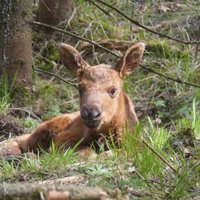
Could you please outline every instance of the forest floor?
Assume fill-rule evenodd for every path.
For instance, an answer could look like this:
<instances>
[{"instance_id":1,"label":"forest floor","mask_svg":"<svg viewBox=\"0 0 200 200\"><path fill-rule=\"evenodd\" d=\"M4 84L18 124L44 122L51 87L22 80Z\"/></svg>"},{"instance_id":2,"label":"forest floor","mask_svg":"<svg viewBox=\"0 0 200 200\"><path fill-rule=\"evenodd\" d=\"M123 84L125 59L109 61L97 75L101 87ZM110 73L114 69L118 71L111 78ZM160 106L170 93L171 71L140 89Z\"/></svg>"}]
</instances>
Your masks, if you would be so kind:
<instances>
[{"instance_id":1,"label":"forest floor","mask_svg":"<svg viewBox=\"0 0 200 200\"><path fill-rule=\"evenodd\" d=\"M149 68L140 67L124 81L124 89L134 103L140 122L134 137L127 134L128 139L121 149L117 149L114 145L110 144L110 150L99 154L93 153L86 159L82 159L76 154L75 149L70 149L65 152L55 150L53 143L49 152L44 152L40 155L28 154L21 158L14 161L6 161L2 159L0 163L0 183L18 183L23 184L32 183L64 185L69 184L85 186L99 187L121 192L125 197L115 197L120 199L200 199L200 46L196 44L187 44L183 41L195 41L200 40L200 8L199 1L192 0L178 1L108 1L119 11L95 1L102 8L101 10L93 4L85 1L76 0L77 6L70 20L61 24L60 28L95 42L107 48L116 54L121 55L132 44L140 40L147 43L142 65ZM33 56L34 78L33 95L16 93L13 88L9 89L6 81L2 84L0 104L0 141L18 135L31 132L41 122L64 113L69 113L79 109L78 92L75 88L63 81L59 77L76 84L76 78L65 70L64 66L60 63L57 48L57 43L64 42L76 47L81 52L83 57L92 65L99 63L115 63L118 58L99 48L95 47L88 43L60 32L52 30L47 33L44 28L33 25ZM120 14L120 12L133 19L152 31L143 29ZM177 41L151 32L154 31L178 39ZM142 144L138 136L139 132L145 139L148 145ZM55 76L50 75L44 71L52 72Z\"/></svg>"}]
</instances>

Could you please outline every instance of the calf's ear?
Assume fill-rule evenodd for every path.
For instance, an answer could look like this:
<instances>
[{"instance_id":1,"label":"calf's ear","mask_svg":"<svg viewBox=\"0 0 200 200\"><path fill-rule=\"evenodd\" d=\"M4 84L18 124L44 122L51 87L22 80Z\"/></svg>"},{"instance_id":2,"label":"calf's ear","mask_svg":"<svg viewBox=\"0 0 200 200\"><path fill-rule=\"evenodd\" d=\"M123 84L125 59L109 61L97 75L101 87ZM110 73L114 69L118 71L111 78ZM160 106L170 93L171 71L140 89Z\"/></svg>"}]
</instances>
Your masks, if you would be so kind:
<instances>
[{"instance_id":1,"label":"calf's ear","mask_svg":"<svg viewBox=\"0 0 200 200\"><path fill-rule=\"evenodd\" d=\"M122 77L129 74L133 72L134 70L139 64L142 58L145 47L145 44L141 42L140 42L133 45L126 51L124 55L116 65L115 68L115 70L119 72L121 77Z\"/></svg>"},{"instance_id":2,"label":"calf's ear","mask_svg":"<svg viewBox=\"0 0 200 200\"><path fill-rule=\"evenodd\" d=\"M78 70L84 69L88 66L89 66L86 61L82 58L79 52L73 47L67 44L61 43L58 46L59 51L61 58L61 60L65 66L69 71L77 73Z\"/></svg>"}]
</instances>

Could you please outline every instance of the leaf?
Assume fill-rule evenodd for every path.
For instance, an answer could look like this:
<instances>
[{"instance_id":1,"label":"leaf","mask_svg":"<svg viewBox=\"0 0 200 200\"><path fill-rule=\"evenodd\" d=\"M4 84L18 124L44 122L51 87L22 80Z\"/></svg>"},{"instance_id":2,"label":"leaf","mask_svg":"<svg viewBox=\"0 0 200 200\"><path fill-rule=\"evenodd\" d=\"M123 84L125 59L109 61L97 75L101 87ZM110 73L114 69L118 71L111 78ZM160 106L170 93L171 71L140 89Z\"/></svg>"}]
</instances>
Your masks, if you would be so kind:
<instances>
[{"instance_id":1,"label":"leaf","mask_svg":"<svg viewBox=\"0 0 200 200\"><path fill-rule=\"evenodd\" d=\"M135 172L136 170L137 169L133 166L131 166L128 168L128 172L131 173Z\"/></svg>"},{"instance_id":2,"label":"leaf","mask_svg":"<svg viewBox=\"0 0 200 200\"><path fill-rule=\"evenodd\" d=\"M161 4L161 5L158 6L159 9L165 13L166 12L172 10L170 8Z\"/></svg>"},{"instance_id":3,"label":"leaf","mask_svg":"<svg viewBox=\"0 0 200 200\"><path fill-rule=\"evenodd\" d=\"M156 102L155 100L155 105L159 107L166 107L165 102L164 100L157 100Z\"/></svg>"}]
</instances>

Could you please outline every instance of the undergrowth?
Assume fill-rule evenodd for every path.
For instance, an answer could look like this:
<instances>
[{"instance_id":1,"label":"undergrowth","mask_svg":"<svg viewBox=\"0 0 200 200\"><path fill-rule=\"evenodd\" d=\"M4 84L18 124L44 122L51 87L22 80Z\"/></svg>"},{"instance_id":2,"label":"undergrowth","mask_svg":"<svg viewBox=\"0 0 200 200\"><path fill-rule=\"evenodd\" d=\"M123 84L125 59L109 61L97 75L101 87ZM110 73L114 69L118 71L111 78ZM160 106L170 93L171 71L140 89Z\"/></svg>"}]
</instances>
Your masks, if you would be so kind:
<instances>
[{"instance_id":1,"label":"undergrowth","mask_svg":"<svg viewBox=\"0 0 200 200\"><path fill-rule=\"evenodd\" d=\"M113 143L106 145L110 148L108 152L102 152L87 160L81 160L72 148L64 152L55 150L53 144L49 152L43 152L40 156L31 154L20 160L9 162L1 159L0 166L0 181L40 181L45 179L80 175L85 178L84 184L109 188L118 188L126 194L128 193L131 199L135 199L135 193L139 194L138 199L190 199L199 198L200 162L199 164L200 150L200 89L168 80L139 67L133 74L126 78L123 88L133 101L141 124L136 128L134 136L127 130L125 134L127 139L118 150ZM77 11L70 23L63 27L79 35L94 41L101 42L106 39L108 47L113 48L113 52L120 54L131 44L140 41L146 42L146 47L143 64L165 75L188 82L200 84L199 57L195 58L195 45L186 45L159 37L136 26L109 8L101 6L107 12L103 12L90 3L80 0L76 0ZM143 24L159 32L185 40L196 40L199 27L199 3L195 1L187 1L177 3L172 1L125 1L113 1L108 2L113 5L129 16ZM79 109L78 92L74 88L54 77L34 71L34 87L29 110L34 112L38 116L37 120L28 114L20 116L25 128L34 129L41 121L61 114L75 111ZM65 70L64 66L60 65L58 53L56 46L56 42L67 42L74 46L82 52L84 57L91 65L99 63L114 63L118 60L113 56L96 48L89 48L86 43L62 34L53 34L48 41L45 35L37 30L33 32L33 48L34 52L33 61L34 67L53 72L71 82L76 83L75 77ZM0 115L6 115L12 104L11 97L6 80L1 84L0 95ZM151 147L146 146L143 140Z\"/></svg>"},{"instance_id":2,"label":"undergrowth","mask_svg":"<svg viewBox=\"0 0 200 200\"><path fill-rule=\"evenodd\" d=\"M7 114L9 106L10 106L10 95L8 85L6 76L3 76L3 80L0 86L0 115L3 115Z\"/></svg>"},{"instance_id":3,"label":"undergrowth","mask_svg":"<svg viewBox=\"0 0 200 200\"><path fill-rule=\"evenodd\" d=\"M168 199L187 199L198 196L198 189L200 174L200 165L199 160L200 152L198 140L197 141L199 126L200 114L196 108L196 102L193 101L192 119L184 119L187 121L186 126L183 119L174 122L175 129L170 132L165 128L155 127L152 123L151 119L149 118L148 126L140 124L135 130L134 136L126 129L126 139L119 150L114 143L107 143L109 150L108 152L102 152L94 157L88 158L88 160L81 160L75 152L75 147L64 152L55 149L54 144L52 144L49 152L42 151L42 155L28 154L21 160L17 160L9 162L2 160L0 166L0 177L1 181L39 181L43 179L54 179L65 176L74 176L78 174L84 176L87 180L87 185L94 186L100 186L110 188L119 188L125 193L130 193L136 190L141 192L141 198ZM190 134L184 136L184 132L187 127ZM182 139L177 138L177 133L182 132ZM147 147L143 141L149 145ZM178 139L179 144L175 142Z\"/></svg>"},{"instance_id":4,"label":"undergrowth","mask_svg":"<svg viewBox=\"0 0 200 200\"><path fill-rule=\"evenodd\" d=\"M42 150L42 152L41 156L35 154L29 153L25 154L25 155L22 160L22 157L17 158L8 162L2 159L1 161L0 168L0 176L1 180L8 180L13 181L20 180L27 181L40 180L43 178L47 178L54 177L65 174L65 169L66 165L68 165L72 164L76 161L75 148L64 151L56 150L54 144L52 144L50 149L49 152Z\"/></svg>"}]
</instances>

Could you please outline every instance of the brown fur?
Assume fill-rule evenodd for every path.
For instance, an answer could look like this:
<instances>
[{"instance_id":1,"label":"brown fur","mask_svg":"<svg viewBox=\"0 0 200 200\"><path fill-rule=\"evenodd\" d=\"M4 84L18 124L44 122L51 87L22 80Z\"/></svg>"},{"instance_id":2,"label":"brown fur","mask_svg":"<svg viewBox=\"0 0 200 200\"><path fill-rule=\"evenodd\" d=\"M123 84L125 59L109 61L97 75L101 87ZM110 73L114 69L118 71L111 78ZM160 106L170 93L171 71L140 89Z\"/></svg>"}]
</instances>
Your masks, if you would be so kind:
<instances>
[{"instance_id":1,"label":"brown fur","mask_svg":"<svg viewBox=\"0 0 200 200\"><path fill-rule=\"evenodd\" d=\"M142 57L145 45L142 43L137 43L128 49L120 61L114 66L103 64L91 67L84 61L77 50L70 46L65 44L60 45L59 50L65 64L68 69L77 74L80 93L80 107L81 111L56 117L43 123L30 134L28 134L18 137L6 145L0 152L3 156L13 155L30 151L37 152L40 147L48 150L53 139L56 148L67 148L75 146L81 140L80 148L86 147L95 142L100 142L112 134L115 142L117 143L122 140L126 123L131 133L134 133L134 128L138 120L131 101L127 95L122 91L123 83L123 79L125 75L131 73L139 63Z\"/></svg>"}]
</instances>

